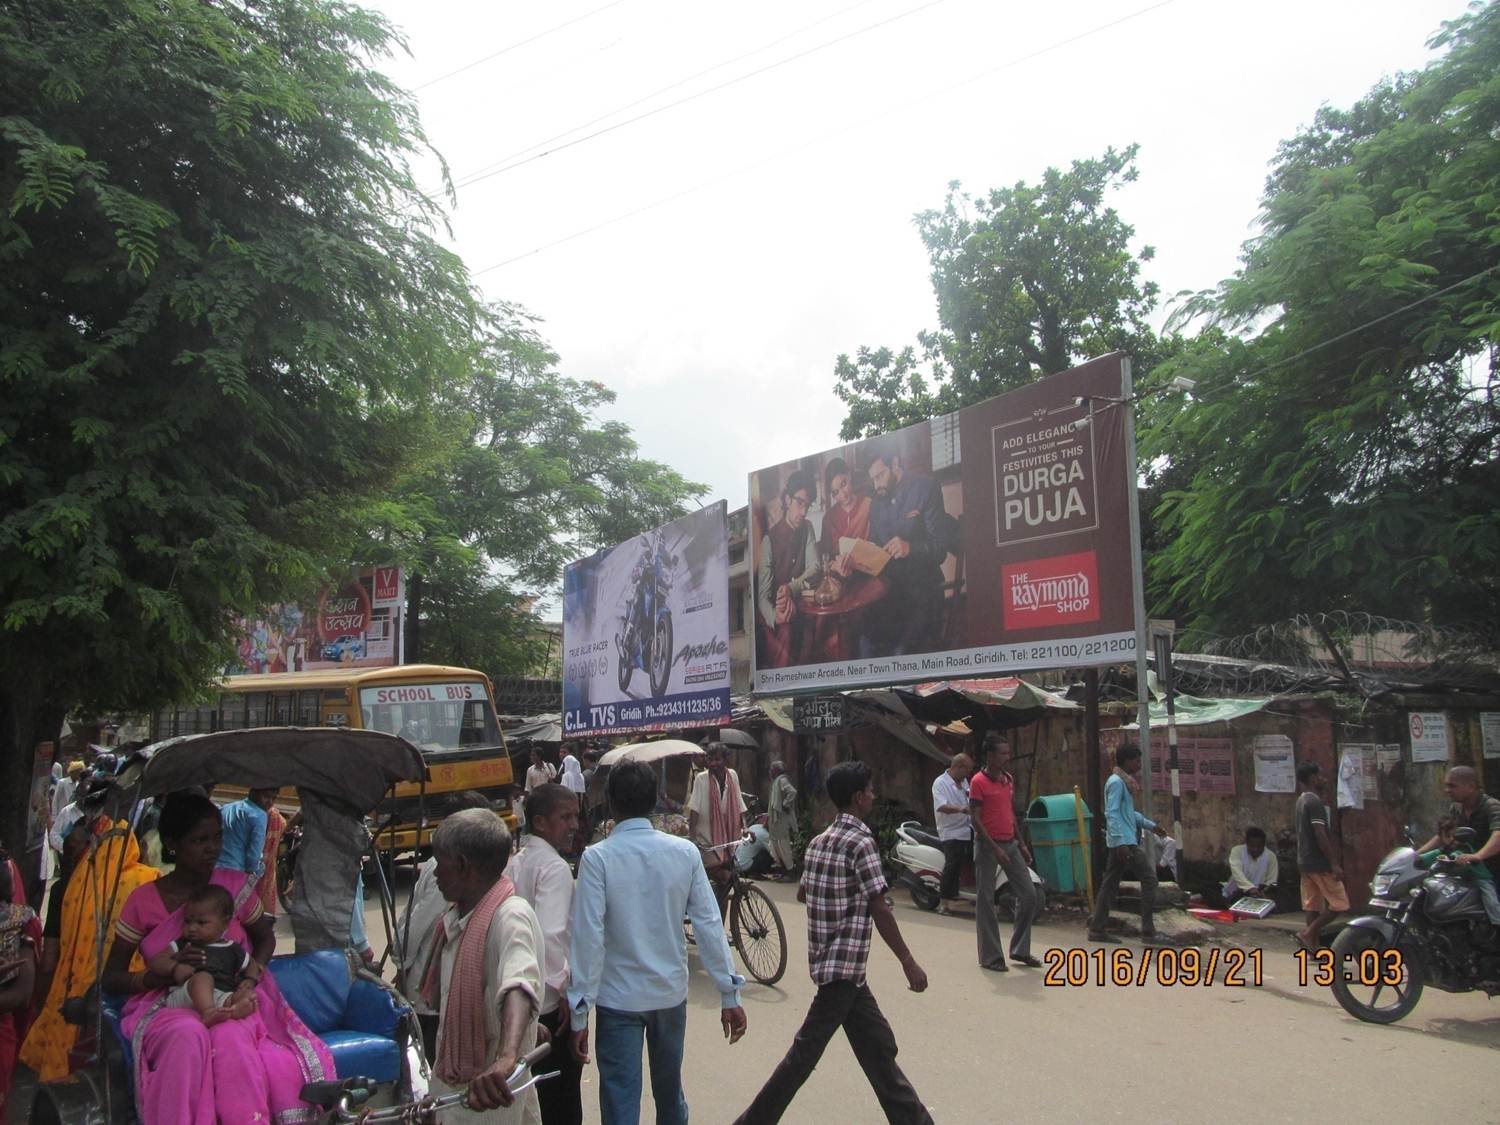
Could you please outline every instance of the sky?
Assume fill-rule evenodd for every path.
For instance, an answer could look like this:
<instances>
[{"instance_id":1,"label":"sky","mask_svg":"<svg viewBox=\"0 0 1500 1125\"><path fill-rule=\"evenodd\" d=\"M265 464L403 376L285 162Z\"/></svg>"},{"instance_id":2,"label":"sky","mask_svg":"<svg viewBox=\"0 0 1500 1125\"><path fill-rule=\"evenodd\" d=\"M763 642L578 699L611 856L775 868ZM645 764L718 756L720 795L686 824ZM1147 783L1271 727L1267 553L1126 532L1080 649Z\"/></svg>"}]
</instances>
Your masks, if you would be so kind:
<instances>
[{"instance_id":1,"label":"sky","mask_svg":"<svg viewBox=\"0 0 1500 1125\"><path fill-rule=\"evenodd\" d=\"M410 48L382 68L418 99L425 130L456 180L496 170L457 191L451 238L487 299L517 302L536 314L566 376L603 381L619 395L608 415L632 427L643 455L669 464L734 508L746 503L748 472L835 445L843 411L832 390L835 357L863 345L901 347L937 323L926 258L911 217L942 204L951 179L975 193L1039 177L1046 168L1139 142L1139 181L1116 192L1111 202L1157 255L1143 273L1169 295L1211 287L1232 273L1254 221L1270 158L1324 104L1349 105L1383 76L1427 63L1426 39L1465 9L1461 0L1268 0L1252 7L1201 0L1090 0L1020 5L984 0L764 0L749 6L682 0L378 0ZM424 186L439 183L436 160L421 169Z\"/></svg>"}]
</instances>

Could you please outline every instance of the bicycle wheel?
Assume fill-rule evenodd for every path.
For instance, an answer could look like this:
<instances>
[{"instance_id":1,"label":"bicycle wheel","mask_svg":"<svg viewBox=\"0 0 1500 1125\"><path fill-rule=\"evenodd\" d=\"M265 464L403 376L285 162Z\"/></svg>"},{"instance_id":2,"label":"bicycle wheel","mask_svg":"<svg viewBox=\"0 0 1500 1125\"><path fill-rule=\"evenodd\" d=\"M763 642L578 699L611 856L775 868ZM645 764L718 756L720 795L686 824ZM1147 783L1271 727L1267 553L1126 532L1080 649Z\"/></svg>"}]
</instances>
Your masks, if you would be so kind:
<instances>
[{"instance_id":1,"label":"bicycle wheel","mask_svg":"<svg viewBox=\"0 0 1500 1125\"><path fill-rule=\"evenodd\" d=\"M737 887L731 911L731 932L732 940L748 973L758 981L768 985L775 984L784 975L787 959L787 943L783 923L774 902L758 887L742 882Z\"/></svg>"}]
</instances>

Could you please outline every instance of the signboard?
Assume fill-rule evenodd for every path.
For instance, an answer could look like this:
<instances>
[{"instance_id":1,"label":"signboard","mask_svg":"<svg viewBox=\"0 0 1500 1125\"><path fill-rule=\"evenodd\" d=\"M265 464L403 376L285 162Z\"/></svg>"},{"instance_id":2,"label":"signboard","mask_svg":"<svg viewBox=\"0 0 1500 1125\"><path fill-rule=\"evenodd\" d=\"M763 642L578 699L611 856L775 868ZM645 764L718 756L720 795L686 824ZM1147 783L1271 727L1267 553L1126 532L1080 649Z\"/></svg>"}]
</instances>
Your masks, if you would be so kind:
<instances>
[{"instance_id":1,"label":"signboard","mask_svg":"<svg viewBox=\"0 0 1500 1125\"><path fill-rule=\"evenodd\" d=\"M1012 673L1027 669L1094 665L1131 660L1136 646L1128 491L1135 477L1127 444L1124 359L1115 354L937 419L758 471L750 476L750 533L755 606L754 691L781 693Z\"/></svg>"},{"instance_id":2,"label":"signboard","mask_svg":"<svg viewBox=\"0 0 1500 1125\"><path fill-rule=\"evenodd\" d=\"M729 596L726 503L721 502L612 548L600 551L567 567L564 576L563 637L564 658L563 725L568 737L654 731L726 724L730 718Z\"/></svg>"},{"instance_id":3,"label":"signboard","mask_svg":"<svg viewBox=\"0 0 1500 1125\"><path fill-rule=\"evenodd\" d=\"M1446 716L1444 712L1410 712L1409 717L1409 727L1413 762L1447 762L1450 756Z\"/></svg>"},{"instance_id":4,"label":"signboard","mask_svg":"<svg viewBox=\"0 0 1500 1125\"><path fill-rule=\"evenodd\" d=\"M793 725L795 733L825 734L841 731L848 725L846 698L841 695L826 696L798 696L793 699Z\"/></svg>"},{"instance_id":5,"label":"signboard","mask_svg":"<svg viewBox=\"0 0 1500 1125\"><path fill-rule=\"evenodd\" d=\"M312 605L290 603L274 606L260 619L242 621L236 660L226 668L226 674L255 674L389 666L402 664L405 591L403 571L398 567L373 567L359 572L337 587L326 588Z\"/></svg>"}]
</instances>

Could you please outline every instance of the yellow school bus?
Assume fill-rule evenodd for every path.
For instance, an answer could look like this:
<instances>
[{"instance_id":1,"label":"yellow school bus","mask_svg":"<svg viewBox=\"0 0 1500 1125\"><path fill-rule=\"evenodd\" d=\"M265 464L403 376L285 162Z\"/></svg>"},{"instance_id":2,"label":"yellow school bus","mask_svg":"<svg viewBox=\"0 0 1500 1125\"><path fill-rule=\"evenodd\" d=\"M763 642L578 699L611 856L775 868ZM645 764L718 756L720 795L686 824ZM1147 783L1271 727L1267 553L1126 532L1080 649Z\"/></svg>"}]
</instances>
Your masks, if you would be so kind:
<instances>
[{"instance_id":1,"label":"yellow school bus","mask_svg":"<svg viewBox=\"0 0 1500 1125\"><path fill-rule=\"evenodd\" d=\"M160 710L153 718L153 740L218 730L278 726L345 726L402 735L421 749L430 771L425 793L426 827L421 827L421 786L403 782L375 815L380 850L394 855L424 846L456 794L472 789L484 794L515 831L511 762L496 720L491 683L481 671L437 665L405 665L396 667L230 676L220 682L217 700ZM288 813L296 809L296 794L286 789L277 804ZM216 800L243 795L224 787L214 790Z\"/></svg>"}]
</instances>

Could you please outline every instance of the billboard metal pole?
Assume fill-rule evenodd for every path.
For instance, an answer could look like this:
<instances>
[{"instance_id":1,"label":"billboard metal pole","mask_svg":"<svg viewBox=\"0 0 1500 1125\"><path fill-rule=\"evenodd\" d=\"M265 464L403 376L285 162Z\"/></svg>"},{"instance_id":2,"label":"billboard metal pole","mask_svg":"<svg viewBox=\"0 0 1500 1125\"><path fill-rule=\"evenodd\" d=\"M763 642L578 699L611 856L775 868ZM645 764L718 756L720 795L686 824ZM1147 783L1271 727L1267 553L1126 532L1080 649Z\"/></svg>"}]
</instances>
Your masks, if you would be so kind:
<instances>
[{"instance_id":1,"label":"billboard metal pole","mask_svg":"<svg viewBox=\"0 0 1500 1125\"><path fill-rule=\"evenodd\" d=\"M1157 621L1151 623L1152 647L1156 659L1158 680L1161 690L1165 692L1168 748L1167 764L1172 802L1173 836L1180 848L1183 840L1181 805L1180 767L1178 735L1175 714L1175 688L1172 655L1174 626L1170 623Z\"/></svg>"},{"instance_id":2,"label":"billboard metal pole","mask_svg":"<svg viewBox=\"0 0 1500 1125\"><path fill-rule=\"evenodd\" d=\"M1126 356L1121 362L1121 400L1126 412L1123 419L1128 471L1127 489L1134 611L1134 629L1136 636L1136 669L1139 740L1142 757L1142 803L1145 816L1152 819L1152 760L1150 746L1150 729L1148 675L1148 644L1138 487L1131 360Z\"/></svg>"}]
</instances>

